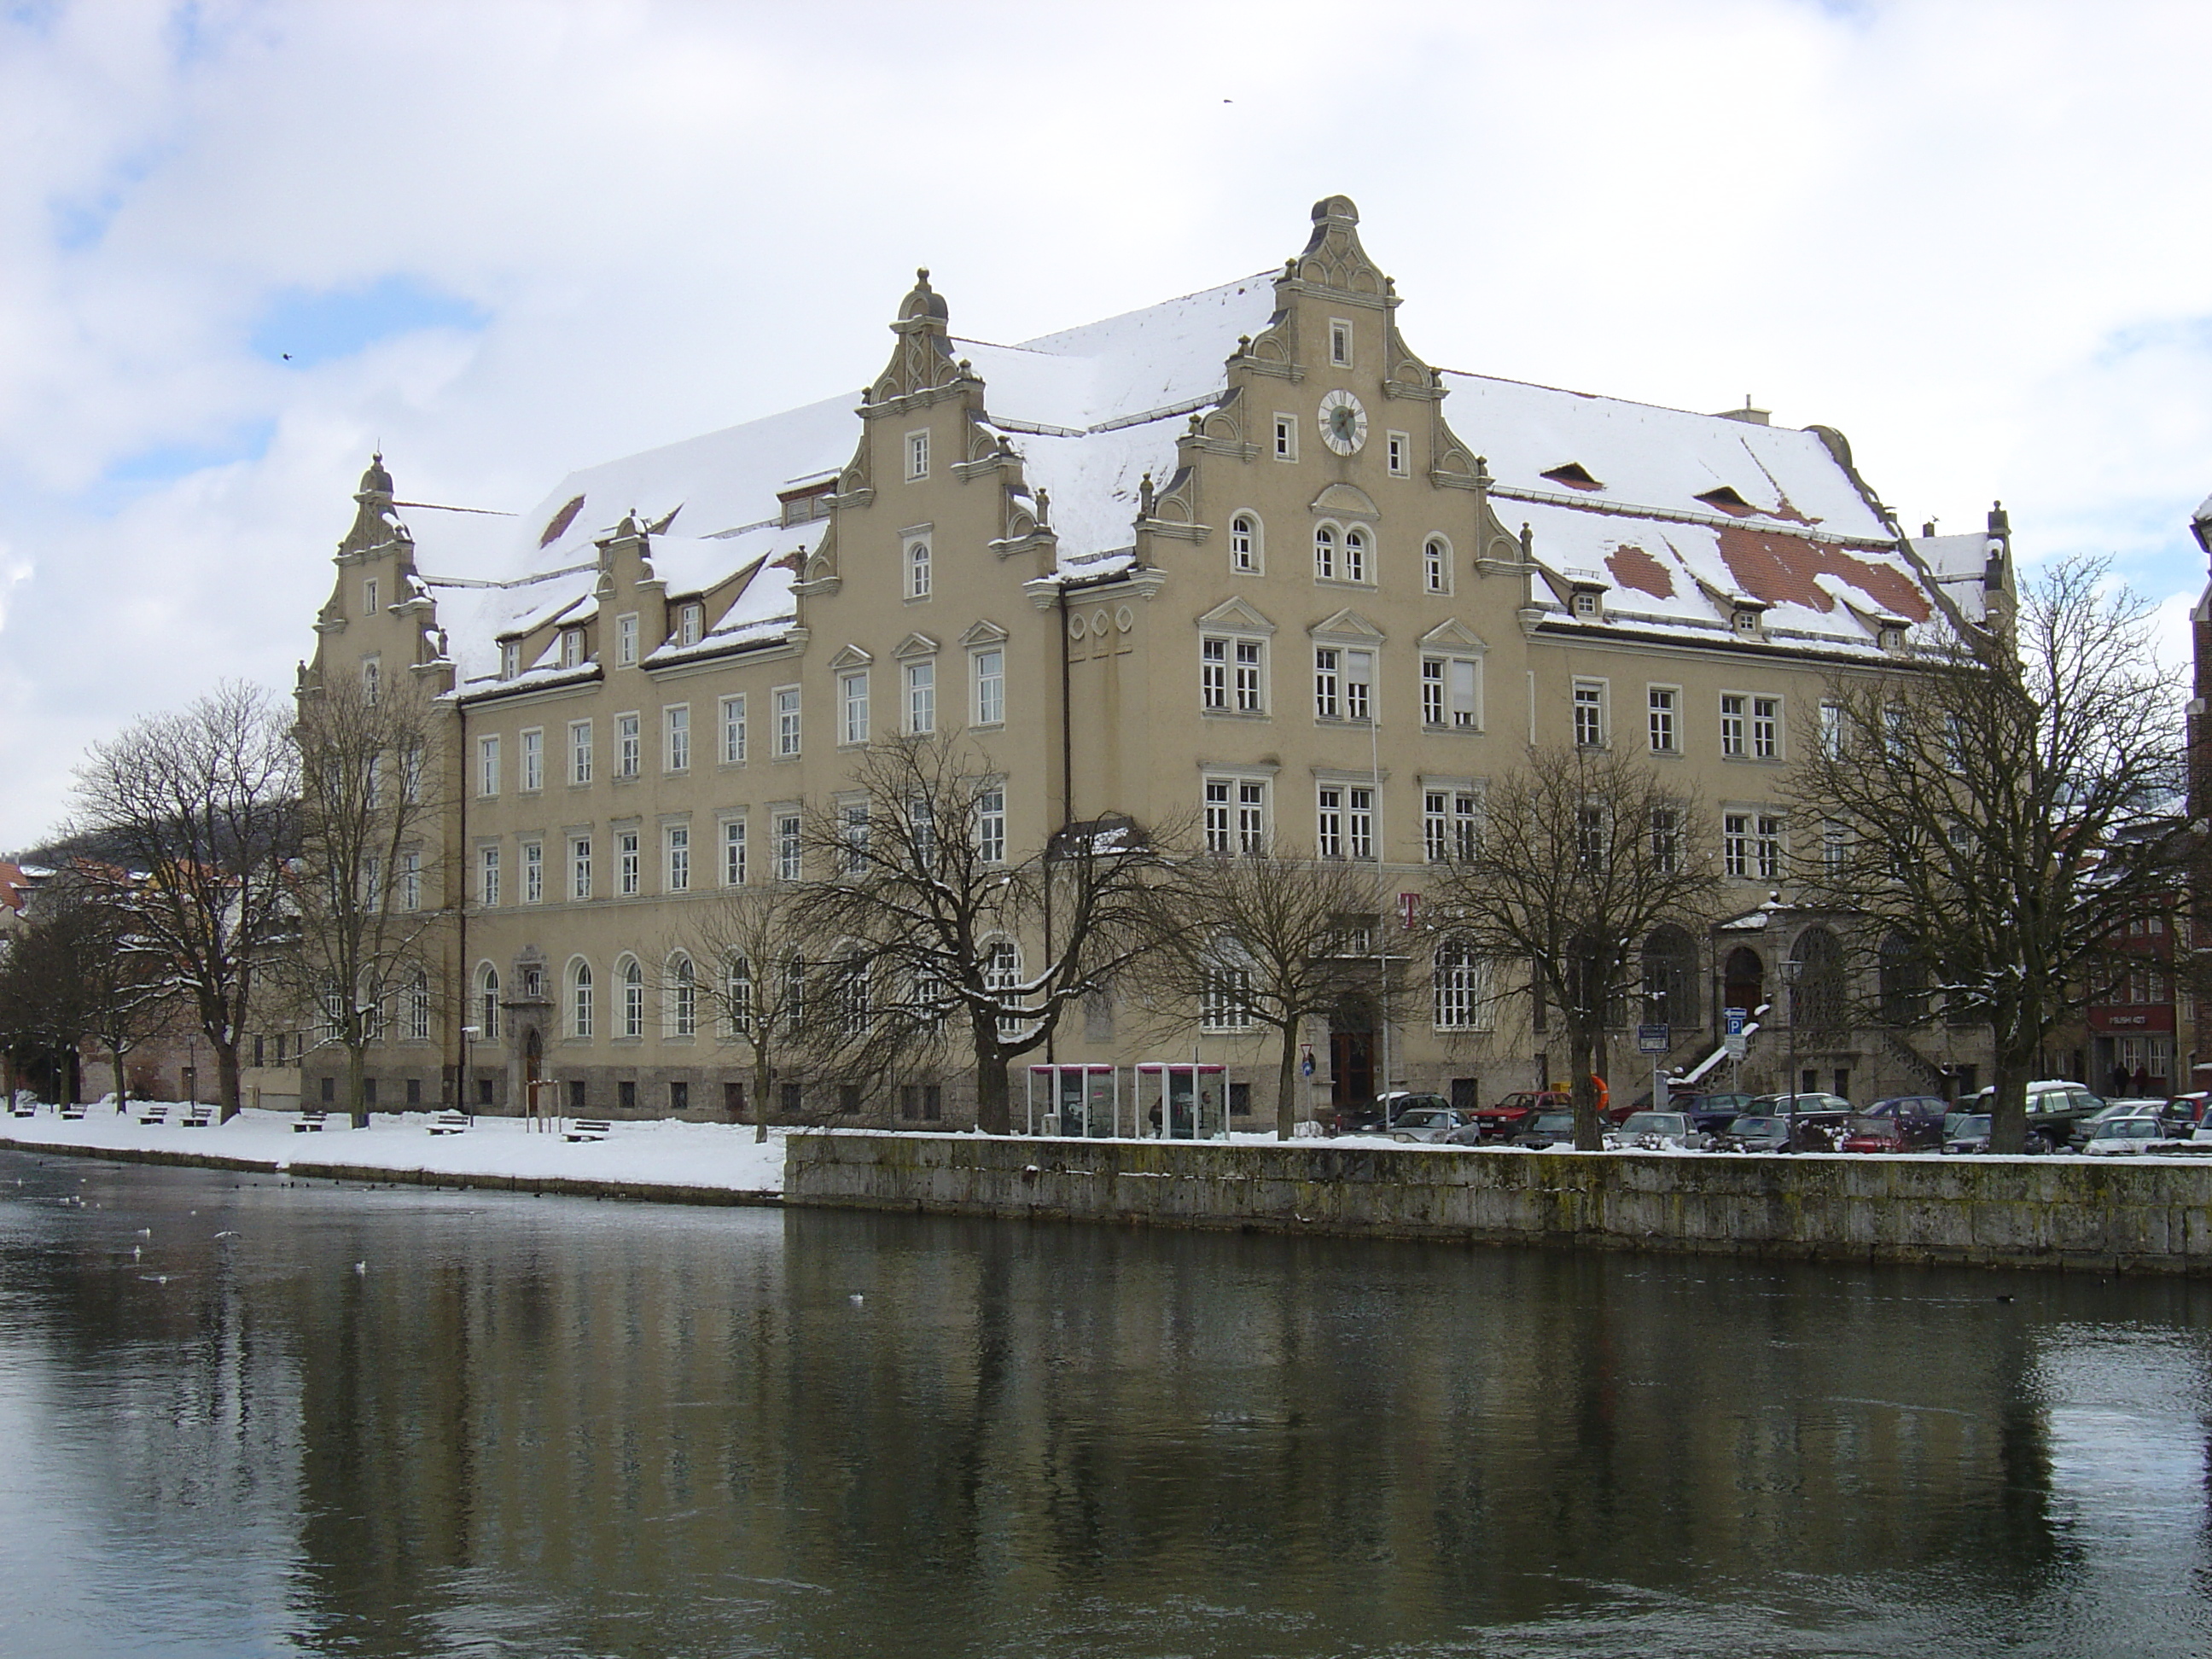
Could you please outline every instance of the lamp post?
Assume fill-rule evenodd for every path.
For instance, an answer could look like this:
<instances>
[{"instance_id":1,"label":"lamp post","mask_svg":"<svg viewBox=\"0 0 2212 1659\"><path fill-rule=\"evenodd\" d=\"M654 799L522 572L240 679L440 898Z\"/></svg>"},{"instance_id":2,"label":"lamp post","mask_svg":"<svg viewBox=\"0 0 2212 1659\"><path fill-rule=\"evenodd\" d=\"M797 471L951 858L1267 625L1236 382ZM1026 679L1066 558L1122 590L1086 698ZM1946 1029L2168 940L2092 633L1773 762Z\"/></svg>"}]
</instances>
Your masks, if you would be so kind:
<instances>
[{"instance_id":1,"label":"lamp post","mask_svg":"<svg viewBox=\"0 0 2212 1659\"><path fill-rule=\"evenodd\" d=\"M457 1081L455 1109L473 1118L470 1098L473 1082L472 1062L473 1043L482 1036L482 1028L473 1024L465 1024L461 1029L464 1060L460 1075Z\"/></svg>"}]
</instances>

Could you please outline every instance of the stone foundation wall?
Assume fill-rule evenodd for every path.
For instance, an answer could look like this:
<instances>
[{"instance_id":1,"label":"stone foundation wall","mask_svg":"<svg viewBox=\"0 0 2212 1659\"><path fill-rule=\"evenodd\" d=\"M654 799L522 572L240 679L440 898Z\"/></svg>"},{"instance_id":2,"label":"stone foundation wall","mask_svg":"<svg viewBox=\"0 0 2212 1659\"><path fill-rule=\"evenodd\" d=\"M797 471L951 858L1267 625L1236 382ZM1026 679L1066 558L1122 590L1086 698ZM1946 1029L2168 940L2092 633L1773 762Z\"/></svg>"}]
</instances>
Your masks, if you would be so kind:
<instances>
[{"instance_id":1,"label":"stone foundation wall","mask_svg":"<svg viewBox=\"0 0 2212 1659\"><path fill-rule=\"evenodd\" d=\"M786 1203L1002 1217L1838 1260L2045 1267L2081 1270L2212 1274L2212 1164L2181 1166L2121 1160L1587 1155L1338 1146L1305 1141L1263 1146L830 1133L792 1136L787 1150Z\"/></svg>"}]
</instances>

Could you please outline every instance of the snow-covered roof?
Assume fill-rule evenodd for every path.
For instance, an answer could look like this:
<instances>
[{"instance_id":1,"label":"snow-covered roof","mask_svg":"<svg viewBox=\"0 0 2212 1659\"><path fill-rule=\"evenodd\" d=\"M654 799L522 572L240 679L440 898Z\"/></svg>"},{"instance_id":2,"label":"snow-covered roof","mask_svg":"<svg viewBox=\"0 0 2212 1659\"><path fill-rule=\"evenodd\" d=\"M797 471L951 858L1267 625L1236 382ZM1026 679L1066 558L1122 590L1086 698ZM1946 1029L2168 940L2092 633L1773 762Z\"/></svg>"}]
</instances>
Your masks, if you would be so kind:
<instances>
[{"instance_id":1,"label":"snow-covered roof","mask_svg":"<svg viewBox=\"0 0 2212 1659\"><path fill-rule=\"evenodd\" d=\"M2212 495L2208 495L2204 501L2199 505L2192 515L2192 522L2203 523L2212 523Z\"/></svg>"}]
</instances>

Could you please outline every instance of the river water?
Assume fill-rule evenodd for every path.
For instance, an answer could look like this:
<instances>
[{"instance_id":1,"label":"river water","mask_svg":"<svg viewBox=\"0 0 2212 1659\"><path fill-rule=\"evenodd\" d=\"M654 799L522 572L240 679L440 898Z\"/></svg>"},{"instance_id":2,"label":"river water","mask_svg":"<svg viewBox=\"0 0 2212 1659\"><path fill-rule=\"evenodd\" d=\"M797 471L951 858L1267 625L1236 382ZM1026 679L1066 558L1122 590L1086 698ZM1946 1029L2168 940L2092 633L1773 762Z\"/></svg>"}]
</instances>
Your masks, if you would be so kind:
<instances>
[{"instance_id":1,"label":"river water","mask_svg":"<svg viewBox=\"0 0 2212 1659\"><path fill-rule=\"evenodd\" d=\"M30 1656L1184 1656L2164 1655L2212 1651L2207 1448L2212 1435L2212 1286L1980 1272L1863 1270L771 1211L714 1211L319 1183L0 1154L0 1655Z\"/></svg>"}]
</instances>

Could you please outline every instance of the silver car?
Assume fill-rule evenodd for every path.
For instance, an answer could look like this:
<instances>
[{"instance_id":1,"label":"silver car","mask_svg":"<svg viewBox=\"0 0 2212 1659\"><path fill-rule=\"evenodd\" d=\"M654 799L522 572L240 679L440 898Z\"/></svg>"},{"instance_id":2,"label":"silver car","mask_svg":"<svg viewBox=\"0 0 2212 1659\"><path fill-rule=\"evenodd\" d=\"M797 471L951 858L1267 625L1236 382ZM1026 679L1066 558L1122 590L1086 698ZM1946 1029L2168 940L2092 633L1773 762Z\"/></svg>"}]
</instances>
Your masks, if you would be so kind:
<instances>
[{"instance_id":1,"label":"silver car","mask_svg":"<svg viewBox=\"0 0 2212 1659\"><path fill-rule=\"evenodd\" d=\"M1608 1149L1662 1149L1705 1150L1710 1144L1710 1136L1696 1127L1689 1114L1679 1112L1642 1111L1631 1114L1616 1130L1607 1135L1604 1141Z\"/></svg>"}]
</instances>

